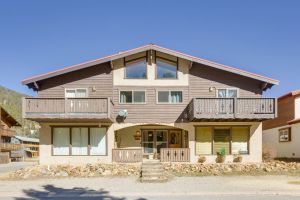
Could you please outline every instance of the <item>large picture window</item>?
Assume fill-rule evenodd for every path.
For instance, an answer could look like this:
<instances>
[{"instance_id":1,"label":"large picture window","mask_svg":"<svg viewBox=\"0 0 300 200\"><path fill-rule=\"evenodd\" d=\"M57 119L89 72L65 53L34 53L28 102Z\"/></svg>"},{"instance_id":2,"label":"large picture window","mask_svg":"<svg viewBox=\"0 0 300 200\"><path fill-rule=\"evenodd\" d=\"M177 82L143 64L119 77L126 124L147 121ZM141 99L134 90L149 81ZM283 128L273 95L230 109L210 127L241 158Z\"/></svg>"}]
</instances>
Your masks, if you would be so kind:
<instances>
[{"instance_id":1,"label":"large picture window","mask_svg":"<svg viewBox=\"0 0 300 200\"><path fill-rule=\"evenodd\" d=\"M77 128L72 128L72 143L71 141L72 147L72 155L88 155L88 128L79 128L75 127Z\"/></svg>"},{"instance_id":2,"label":"large picture window","mask_svg":"<svg viewBox=\"0 0 300 200\"><path fill-rule=\"evenodd\" d=\"M225 148L225 154L249 154L249 144L250 134L249 127L243 126L235 126L231 127L196 127L195 131L196 139L196 155L209 155L216 154Z\"/></svg>"},{"instance_id":3,"label":"large picture window","mask_svg":"<svg viewBox=\"0 0 300 200\"><path fill-rule=\"evenodd\" d=\"M91 128L90 131L90 136L91 144L90 155L105 155L107 154L106 133L106 129L104 128Z\"/></svg>"},{"instance_id":4,"label":"large picture window","mask_svg":"<svg viewBox=\"0 0 300 200\"><path fill-rule=\"evenodd\" d=\"M68 128L54 128L53 131L53 155L69 155L70 139L70 129Z\"/></svg>"},{"instance_id":5,"label":"large picture window","mask_svg":"<svg viewBox=\"0 0 300 200\"><path fill-rule=\"evenodd\" d=\"M53 150L53 155L79 155L83 156L92 155L107 155L107 144L106 127L53 127L52 138L53 136L52 145Z\"/></svg>"},{"instance_id":6,"label":"large picture window","mask_svg":"<svg viewBox=\"0 0 300 200\"><path fill-rule=\"evenodd\" d=\"M156 52L156 79L176 79L177 77L178 59L179 58L169 55L160 52Z\"/></svg>"},{"instance_id":7,"label":"large picture window","mask_svg":"<svg viewBox=\"0 0 300 200\"><path fill-rule=\"evenodd\" d=\"M134 58L130 60L124 59L125 67L125 78L130 79L146 79L147 77L147 61L146 56L145 56L138 58Z\"/></svg>"}]
</instances>

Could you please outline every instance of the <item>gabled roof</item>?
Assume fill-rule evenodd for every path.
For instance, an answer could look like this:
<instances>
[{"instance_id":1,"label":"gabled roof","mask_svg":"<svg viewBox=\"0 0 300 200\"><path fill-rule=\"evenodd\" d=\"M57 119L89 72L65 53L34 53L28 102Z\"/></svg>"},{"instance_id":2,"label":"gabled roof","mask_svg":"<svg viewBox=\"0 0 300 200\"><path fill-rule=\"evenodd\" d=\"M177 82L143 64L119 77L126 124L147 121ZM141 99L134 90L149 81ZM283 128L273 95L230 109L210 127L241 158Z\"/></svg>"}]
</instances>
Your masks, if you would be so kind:
<instances>
[{"instance_id":1,"label":"gabled roof","mask_svg":"<svg viewBox=\"0 0 300 200\"><path fill-rule=\"evenodd\" d=\"M300 96L300 89L298 90L296 90L289 92L286 94L279 97L277 98L279 99L283 99L289 97L293 97Z\"/></svg>"},{"instance_id":2,"label":"gabled roof","mask_svg":"<svg viewBox=\"0 0 300 200\"><path fill-rule=\"evenodd\" d=\"M224 65L211 61L196 57L176 51L169 49L153 44L142 46L137 48L115 54L97 59L89 61L57 70L47 73L36 76L31 77L22 81L24 85L35 83L42 80L70 72L78 70L102 63L108 62L124 57L148 50L153 50L158 51L191 61L192 62L203 64L211 67L226 71L244 76L258 80L268 84L275 85L279 84L279 81L274 79L263 76L232 67Z\"/></svg>"}]
</instances>

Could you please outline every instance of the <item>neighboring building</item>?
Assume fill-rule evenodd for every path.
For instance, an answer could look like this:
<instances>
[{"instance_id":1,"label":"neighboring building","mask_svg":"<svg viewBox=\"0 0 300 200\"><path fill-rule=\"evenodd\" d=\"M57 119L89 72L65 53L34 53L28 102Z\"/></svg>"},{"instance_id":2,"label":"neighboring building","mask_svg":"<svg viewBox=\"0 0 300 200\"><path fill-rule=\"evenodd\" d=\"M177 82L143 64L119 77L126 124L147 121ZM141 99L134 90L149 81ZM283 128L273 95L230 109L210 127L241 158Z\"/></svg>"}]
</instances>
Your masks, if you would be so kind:
<instances>
[{"instance_id":1,"label":"neighboring building","mask_svg":"<svg viewBox=\"0 0 300 200\"><path fill-rule=\"evenodd\" d=\"M38 158L39 154L39 139L35 138L33 138L22 136L14 136L14 138L12 138L12 143L16 144L20 144L21 145L21 149L17 152L14 153L20 153L22 156L24 161L25 160L31 159Z\"/></svg>"},{"instance_id":2,"label":"neighboring building","mask_svg":"<svg viewBox=\"0 0 300 200\"><path fill-rule=\"evenodd\" d=\"M20 149L20 145L12 144L11 142L11 138L15 136L15 131L11 130L11 127L14 126L20 126L19 122L13 117L3 108L0 105L0 135L1 139L0 144L0 148L1 152L0 157L0 163L8 163L12 157L12 156L11 152Z\"/></svg>"},{"instance_id":3,"label":"neighboring building","mask_svg":"<svg viewBox=\"0 0 300 200\"><path fill-rule=\"evenodd\" d=\"M260 162L262 158L262 121L276 117L276 100L272 98L262 98L263 92L279 82L279 81L234 68L191 56L155 45L151 44L145 46L51 72L24 80L21 82L38 93L37 97L24 98L23 109L24 118L36 121L41 124L40 135L40 164L47 164L67 163L76 164L102 162L106 163L115 162L140 162L144 158L159 158L165 162L197 162L199 155L205 155L208 162L215 162L216 153L225 148L227 162L232 162L235 154L243 154L243 162Z\"/></svg>"},{"instance_id":4,"label":"neighboring building","mask_svg":"<svg viewBox=\"0 0 300 200\"><path fill-rule=\"evenodd\" d=\"M271 156L282 158L284 157L289 158L300 158L300 90L289 92L289 93L278 98L278 117L274 119L263 122L263 142L266 147L270 150L273 155Z\"/></svg>"}]
</instances>

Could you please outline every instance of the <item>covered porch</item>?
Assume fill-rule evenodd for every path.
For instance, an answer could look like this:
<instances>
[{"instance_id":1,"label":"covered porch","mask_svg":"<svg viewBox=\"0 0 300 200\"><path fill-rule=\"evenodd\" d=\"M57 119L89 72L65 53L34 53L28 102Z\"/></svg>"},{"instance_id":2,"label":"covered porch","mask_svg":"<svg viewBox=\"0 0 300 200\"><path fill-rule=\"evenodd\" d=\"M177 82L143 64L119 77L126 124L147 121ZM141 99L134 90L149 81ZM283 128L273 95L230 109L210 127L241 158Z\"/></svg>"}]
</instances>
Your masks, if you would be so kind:
<instances>
[{"instance_id":1,"label":"covered porch","mask_svg":"<svg viewBox=\"0 0 300 200\"><path fill-rule=\"evenodd\" d=\"M141 162L145 159L154 159L159 160L162 162L190 162L190 152L188 138L188 132L182 129L170 126L158 125L137 125L120 129L115 131L114 149L112 151L112 161L115 162L128 163Z\"/></svg>"}]
</instances>

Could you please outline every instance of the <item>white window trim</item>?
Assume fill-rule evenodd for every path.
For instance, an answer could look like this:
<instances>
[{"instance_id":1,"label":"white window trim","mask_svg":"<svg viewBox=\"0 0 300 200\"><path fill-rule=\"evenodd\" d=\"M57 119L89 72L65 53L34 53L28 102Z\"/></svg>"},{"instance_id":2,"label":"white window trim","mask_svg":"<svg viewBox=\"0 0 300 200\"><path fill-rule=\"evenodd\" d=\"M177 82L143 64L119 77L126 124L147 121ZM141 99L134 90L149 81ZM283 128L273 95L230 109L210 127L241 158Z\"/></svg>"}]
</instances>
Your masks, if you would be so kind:
<instances>
[{"instance_id":1,"label":"white window trim","mask_svg":"<svg viewBox=\"0 0 300 200\"><path fill-rule=\"evenodd\" d=\"M146 90L119 90L119 104L125 105L130 104L128 105L135 104L147 104L147 94ZM132 92L132 102L130 103L122 103L121 100L121 92ZM145 102L134 102L134 92L144 92L145 94Z\"/></svg>"},{"instance_id":2,"label":"white window trim","mask_svg":"<svg viewBox=\"0 0 300 200\"><path fill-rule=\"evenodd\" d=\"M66 97L67 91L68 90L75 90L75 97L71 97L73 98L88 98L89 96L88 88L65 88L65 98L70 98L70 97ZM86 92L86 97L76 97L76 90L81 90L79 89L87 91Z\"/></svg>"},{"instance_id":3,"label":"white window trim","mask_svg":"<svg viewBox=\"0 0 300 200\"><path fill-rule=\"evenodd\" d=\"M176 104L183 104L183 97L184 95L182 90L156 90L156 104L173 104L171 105ZM174 103L170 102L171 92L181 92L182 96L182 102ZM158 99L158 92L169 92L169 102L159 102Z\"/></svg>"},{"instance_id":4,"label":"white window trim","mask_svg":"<svg viewBox=\"0 0 300 200\"><path fill-rule=\"evenodd\" d=\"M231 88L216 88L216 93L215 91L216 98L220 98L222 97L218 97L218 90L226 90L226 94L227 96L228 90L237 90L237 98L241 97L240 96L240 92L239 88L233 88L235 87ZM234 98L232 97L223 97L226 98Z\"/></svg>"}]
</instances>

